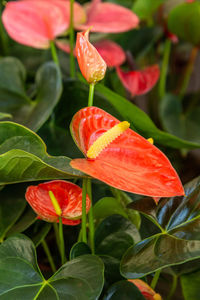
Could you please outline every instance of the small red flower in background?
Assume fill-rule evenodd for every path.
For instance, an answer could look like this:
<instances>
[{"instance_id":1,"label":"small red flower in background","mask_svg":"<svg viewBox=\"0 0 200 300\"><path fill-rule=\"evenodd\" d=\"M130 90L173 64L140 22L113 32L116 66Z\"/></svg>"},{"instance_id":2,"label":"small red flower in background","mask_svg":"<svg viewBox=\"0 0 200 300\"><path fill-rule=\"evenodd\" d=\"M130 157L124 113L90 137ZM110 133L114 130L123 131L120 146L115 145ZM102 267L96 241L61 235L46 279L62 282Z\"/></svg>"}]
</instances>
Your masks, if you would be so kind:
<instances>
[{"instance_id":1,"label":"small red flower in background","mask_svg":"<svg viewBox=\"0 0 200 300\"><path fill-rule=\"evenodd\" d=\"M157 148L144 138L129 128L119 136L114 139L107 136L100 147L101 152L93 159L88 158L88 151L101 136L113 128L121 122L106 112L96 107L88 107L81 110L74 115L71 124L71 132L75 142L86 158L82 159L73 159L70 164L74 168L79 170L116 188L130 192L155 197L167 197L183 195L184 191L179 178L166 156Z\"/></svg>"},{"instance_id":2,"label":"small red flower in background","mask_svg":"<svg viewBox=\"0 0 200 300\"><path fill-rule=\"evenodd\" d=\"M7 3L2 15L2 21L6 30L12 39L13 39L19 43L36 48L43 49L50 47L50 41L54 40L58 36L67 30L69 26L70 14L70 2L63 0L21 0L19 1L12 1ZM80 4L74 2L74 8L75 14L74 19L74 23L81 23L85 21L86 16L84 11Z\"/></svg>"},{"instance_id":3,"label":"small red flower in background","mask_svg":"<svg viewBox=\"0 0 200 300\"><path fill-rule=\"evenodd\" d=\"M92 3L87 3L85 6L87 16L87 20L85 24L79 25L75 27L79 30L85 30L92 25L91 31L94 32L115 33L127 31L132 29L138 26L139 22L139 18L130 10L122 6L112 3L107 2L105 3L101 3L101 0L94 0L90 2Z\"/></svg>"},{"instance_id":4,"label":"small red flower in background","mask_svg":"<svg viewBox=\"0 0 200 300\"><path fill-rule=\"evenodd\" d=\"M115 67L119 66L124 63L124 62L126 58L125 53L121 47L116 43L110 40L100 40L102 41L94 42L93 45L97 50L109 68L110 67ZM70 46L68 41L64 40L56 40L56 44L58 48L67 53L70 53ZM74 54L76 57L76 54L74 50Z\"/></svg>"},{"instance_id":5,"label":"small red flower in background","mask_svg":"<svg viewBox=\"0 0 200 300\"><path fill-rule=\"evenodd\" d=\"M105 75L106 69L107 67L105 62L94 46L88 41L89 30L88 30L84 32L77 33L76 48L76 54L79 66L83 76L88 82L89 83L95 83L103 79Z\"/></svg>"},{"instance_id":6,"label":"small red flower in background","mask_svg":"<svg viewBox=\"0 0 200 300\"><path fill-rule=\"evenodd\" d=\"M130 280L132 279L128 280L128 281L133 283L133 284L137 286L137 287L140 291L146 300L162 300L161 296L154 291L148 284L143 281L139 279Z\"/></svg>"},{"instance_id":7,"label":"small red flower in background","mask_svg":"<svg viewBox=\"0 0 200 300\"><path fill-rule=\"evenodd\" d=\"M61 180L49 181L51 182L42 183L36 186L30 186L28 187L25 195L26 199L30 205L39 217L40 218L48 222L59 222L59 216L56 212L51 200L49 193L51 191L55 197L60 207L61 211L62 223L66 225L76 225L81 222L82 208L82 189L78 186L70 182L65 181ZM88 213L91 204L89 198L87 195L86 202L86 209Z\"/></svg>"},{"instance_id":8,"label":"small red flower in background","mask_svg":"<svg viewBox=\"0 0 200 300\"><path fill-rule=\"evenodd\" d=\"M129 90L132 96L145 94L146 93L153 88L157 81L158 81L160 73L159 67L158 65L154 65L148 67L143 70L139 71L130 71L126 72L122 71L118 66L117 71L117 73L122 83L127 90Z\"/></svg>"}]
</instances>

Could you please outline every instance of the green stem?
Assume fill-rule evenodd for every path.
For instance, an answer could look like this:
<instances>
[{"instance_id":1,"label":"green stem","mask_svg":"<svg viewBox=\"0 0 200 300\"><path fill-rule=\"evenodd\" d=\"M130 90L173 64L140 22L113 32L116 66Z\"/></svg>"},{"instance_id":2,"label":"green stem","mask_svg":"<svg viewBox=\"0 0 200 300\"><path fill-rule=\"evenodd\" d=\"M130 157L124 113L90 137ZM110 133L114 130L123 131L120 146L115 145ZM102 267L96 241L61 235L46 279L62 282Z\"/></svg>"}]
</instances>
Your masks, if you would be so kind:
<instances>
[{"instance_id":1,"label":"green stem","mask_svg":"<svg viewBox=\"0 0 200 300\"><path fill-rule=\"evenodd\" d=\"M178 280L178 276L175 275L174 274L173 279L170 291L167 297L167 300L170 300L174 294L176 290Z\"/></svg>"},{"instance_id":2,"label":"green stem","mask_svg":"<svg viewBox=\"0 0 200 300\"><path fill-rule=\"evenodd\" d=\"M166 39L164 47L164 51L162 64L160 77L159 86L159 92L160 100L162 100L165 95L166 91L167 71L168 72L169 59L171 50L171 41L168 39Z\"/></svg>"},{"instance_id":3,"label":"green stem","mask_svg":"<svg viewBox=\"0 0 200 300\"><path fill-rule=\"evenodd\" d=\"M194 65L198 52L198 48L196 47L194 47L191 52L191 54L185 71L184 76L179 93L181 99L183 98L186 92L190 79L191 75L193 71Z\"/></svg>"},{"instance_id":4,"label":"green stem","mask_svg":"<svg viewBox=\"0 0 200 300\"><path fill-rule=\"evenodd\" d=\"M94 86L95 86L92 82L89 86L89 92L88 103L88 107L91 106L93 106L94 90Z\"/></svg>"},{"instance_id":5,"label":"green stem","mask_svg":"<svg viewBox=\"0 0 200 300\"><path fill-rule=\"evenodd\" d=\"M42 243L43 248L47 257L52 270L55 274L56 271L56 267L53 259L49 248L45 240L43 240Z\"/></svg>"},{"instance_id":6,"label":"green stem","mask_svg":"<svg viewBox=\"0 0 200 300\"><path fill-rule=\"evenodd\" d=\"M0 40L1 40L0 42L2 50L2 54L4 55L8 55L9 51L8 42L8 37L4 29L4 27L2 21L2 16L3 4L1 0L0 3Z\"/></svg>"},{"instance_id":7,"label":"green stem","mask_svg":"<svg viewBox=\"0 0 200 300\"><path fill-rule=\"evenodd\" d=\"M69 30L70 46L70 74L71 78L74 78L75 76L75 60L73 52L74 50L74 26L73 22L74 16L74 0L70 0L70 21Z\"/></svg>"},{"instance_id":8,"label":"green stem","mask_svg":"<svg viewBox=\"0 0 200 300\"><path fill-rule=\"evenodd\" d=\"M64 239L63 234L63 230L62 217L59 217L59 238L60 242L61 256L61 263L62 265L66 262L65 251Z\"/></svg>"},{"instance_id":9,"label":"green stem","mask_svg":"<svg viewBox=\"0 0 200 300\"><path fill-rule=\"evenodd\" d=\"M50 41L50 45L52 57L54 62L59 66L59 60L57 54L56 48L54 42L55 41Z\"/></svg>"},{"instance_id":10,"label":"green stem","mask_svg":"<svg viewBox=\"0 0 200 300\"><path fill-rule=\"evenodd\" d=\"M57 223L53 223L54 230L56 239L57 246L60 253L61 256L61 250L60 246L59 235L58 224Z\"/></svg>"},{"instance_id":11,"label":"green stem","mask_svg":"<svg viewBox=\"0 0 200 300\"><path fill-rule=\"evenodd\" d=\"M83 180L82 193L82 241L86 243L87 243L87 230L86 225L87 227L86 220L86 202L87 186L87 179L84 178Z\"/></svg>"},{"instance_id":12,"label":"green stem","mask_svg":"<svg viewBox=\"0 0 200 300\"><path fill-rule=\"evenodd\" d=\"M161 271L161 269L160 269L156 271L153 279L151 283L151 288L154 290L157 284Z\"/></svg>"},{"instance_id":13,"label":"green stem","mask_svg":"<svg viewBox=\"0 0 200 300\"><path fill-rule=\"evenodd\" d=\"M91 202L91 206L90 210L88 214L89 218L89 230L90 244L92 252L93 255L95 252L94 233L95 235L94 220L93 212L92 199L92 190L91 179L88 179L87 182L87 192L90 198Z\"/></svg>"}]
</instances>

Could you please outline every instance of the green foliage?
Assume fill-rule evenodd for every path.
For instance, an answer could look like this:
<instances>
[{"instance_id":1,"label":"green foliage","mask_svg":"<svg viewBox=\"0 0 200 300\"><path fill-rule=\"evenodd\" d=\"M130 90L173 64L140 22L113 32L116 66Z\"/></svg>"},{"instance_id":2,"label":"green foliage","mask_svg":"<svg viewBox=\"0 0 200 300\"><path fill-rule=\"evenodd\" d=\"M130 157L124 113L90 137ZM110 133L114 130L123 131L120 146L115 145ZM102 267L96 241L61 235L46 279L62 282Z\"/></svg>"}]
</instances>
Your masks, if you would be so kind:
<instances>
[{"instance_id":1,"label":"green foliage","mask_svg":"<svg viewBox=\"0 0 200 300\"><path fill-rule=\"evenodd\" d=\"M62 85L60 72L57 66L52 62L48 62L41 66L36 74L35 83L31 88L34 95L34 101L27 94L25 90L26 72L25 68L19 60L13 57L7 57L0 60L0 76L2 79L0 83L0 109L1 113L4 113L4 117L11 118L15 122L22 124L35 131L37 131L45 122L48 119L59 100L62 90Z\"/></svg>"},{"instance_id":2,"label":"green foliage","mask_svg":"<svg viewBox=\"0 0 200 300\"><path fill-rule=\"evenodd\" d=\"M160 228L161 232L144 240L129 248L122 260L121 265L121 271L124 276L128 278L136 278L141 277L163 267L183 263L200 257L200 233L199 235L200 217L199 203L200 197L200 179L197 178L185 186L185 197L174 197L169 200L168 199L164 200L157 206L152 203L151 199L144 199L138 202L134 202L130 205L133 209L138 210L142 213ZM146 204L149 200L151 203Z\"/></svg>"},{"instance_id":3,"label":"green foliage","mask_svg":"<svg viewBox=\"0 0 200 300\"><path fill-rule=\"evenodd\" d=\"M10 238L0 246L0 299L14 299L19 300L23 298L26 299L43 299L47 298L51 300L58 299L74 299L93 300L97 298L101 292L103 283L103 265L101 261L98 257L90 255L85 255L77 258L63 265L52 277L47 280L45 280L38 266L36 255L35 248L32 242L24 236L21 235ZM14 268L16 272L12 272Z\"/></svg>"}]
</instances>

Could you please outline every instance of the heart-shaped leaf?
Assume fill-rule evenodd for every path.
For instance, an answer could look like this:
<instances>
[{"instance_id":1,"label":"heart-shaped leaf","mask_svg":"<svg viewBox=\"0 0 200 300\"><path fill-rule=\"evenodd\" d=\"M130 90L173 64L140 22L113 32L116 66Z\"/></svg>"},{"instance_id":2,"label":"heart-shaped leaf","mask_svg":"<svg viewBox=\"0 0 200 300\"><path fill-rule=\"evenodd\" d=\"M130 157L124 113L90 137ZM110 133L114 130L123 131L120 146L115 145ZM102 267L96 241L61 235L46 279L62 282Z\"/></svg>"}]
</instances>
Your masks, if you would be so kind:
<instances>
[{"instance_id":1,"label":"heart-shaped leaf","mask_svg":"<svg viewBox=\"0 0 200 300\"><path fill-rule=\"evenodd\" d=\"M8 114L9 119L12 114L12 120L16 122L24 125L35 131L39 129L49 117L58 101L61 95L62 87L61 75L59 70L55 63L51 62L46 63L42 66L40 68L36 74L35 85L35 91L36 96L33 102L26 94L25 88L26 72L24 67L18 59L11 57L7 57L0 60L0 75L2 79L0 85L0 92L1 96L0 101L0 111L5 114Z\"/></svg>"},{"instance_id":2,"label":"heart-shaped leaf","mask_svg":"<svg viewBox=\"0 0 200 300\"><path fill-rule=\"evenodd\" d=\"M82 255L87 254L91 254L91 251L89 247L86 243L82 242L77 242L76 245L75 243L71 249L70 254L70 260Z\"/></svg>"},{"instance_id":3,"label":"heart-shaped leaf","mask_svg":"<svg viewBox=\"0 0 200 300\"><path fill-rule=\"evenodd\" d=\"M97 299L101 292L103 284L103 265L100 259L93 255L87 255L81 256L65 264L49 279L45 280L41 273L37 264L36 253L33 243L27 238L25 236L19 235L19 236L8 238L0 247L0 299L47 299L51 300L58 299L74 299L92 300Z\"/></svg>"},{"instance_id":4,"label":"heart-shaped leaf","mask_svg":"<svg viewBox=\"0 0 200 300\"><path fill-rule=\"evenodd\" d=\"M185 186L185 197L175 197L161 201L158 206L154 205L151 210L148 205L142 205L150 200L146 198L137 203L137 202L131 204L131 208L137 209L149 218L150 218L153 223L157 225L161 232L144 240L129 248L123 258L121 264L121 268L122 274L128 278L138 278L155 271L155 270L172 265L180 264L200 257L200 236L199 232L200 224L200 211L199 207L200 195L200 178L197 178Z\"/></svg>"},{"instance_id":5,"label":"heart-shaped leaf","mask_svg":"<svg viewBox=\"0 0 200 300\"><path fill-rule=\"evenodd\" d=\"M195 106L185 112L183 110L182 103L179 97L171 94L167 94L162 100L160 108L161 119L165 128L169 133L173 134L178 137L185 140L196 143L200 143L200 126L199 122L200 106Z\"/></svg>"},{"instance_id":6,"label":"heart-shaped leaf","mask_svg":"<svg viewBox=\"0 0 200 300\"><path fill-rule=\"evenodd\" d=\"M0 163L1 167L0 174L0 184L31 181L39 180L60 179L72 178L75 176L79 176L82 174L71 168L69 164L70 159L64 156L56 157L49 156L46 151L46 147L44 143L40 138L40 137L30 130L18 124L10 122L0 122Z\"/></svg>"},{"instance_id":7,"label":"heart-shaped leaf","mask_svg":"<svg viewBox=\"0 0 200 300\"><path fill-rule=\"evenodd\" d=\"M180 38L185 40L195 45L200 45L200 30L199 26L200 10L200 5L199 1L195 1L192 3L185 3L181 4L176 7L170 12L168 20L168 24L169 30Z\"/></svg>"}]
</instances>

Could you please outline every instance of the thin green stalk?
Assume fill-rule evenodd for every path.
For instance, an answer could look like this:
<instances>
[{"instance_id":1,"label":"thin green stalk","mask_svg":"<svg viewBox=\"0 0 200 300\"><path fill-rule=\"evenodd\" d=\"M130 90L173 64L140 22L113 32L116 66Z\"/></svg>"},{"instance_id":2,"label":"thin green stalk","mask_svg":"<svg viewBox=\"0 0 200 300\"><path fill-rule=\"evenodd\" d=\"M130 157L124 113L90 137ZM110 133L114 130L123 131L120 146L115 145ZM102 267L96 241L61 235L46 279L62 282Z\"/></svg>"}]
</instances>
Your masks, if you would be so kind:
<instances>
[{"instance_id":1,"label":"thin green stalk","mask_svg":"<svg viewBox=\"0 0 200 300\"><path fill-rule=\"evenodd\" d=\"M50 45L52 57L54 62L59 66L59 60L57 54L56 48L54 42L52 41L50 41Z\"/></svg>"},{"instance_id":2,"label":"thin green stalk","mask_svg":"<svg viewBox=\"0 0 200 300\"><path fill-rule=\"evenodd\" d=\"M94 220L93 212L92 199L92 186L91 179L88 179L87 182L87 192L90 198L91 202L91 206L90 210L88 214L89 218L89 232L90 244L92 252L93 255L95 252L94 233L95 235Z\"/></svg>"},{"instance_id":3,"label":"thin green stalk","mask_svg":"<svg viewBox=\"0 0 200 300\"><path fill-rule=\"evenodd\" d=\"M89 86L89 92L88 103L88 107L91 106L93 106L94 90L94 86L95 86L92 82Z\"/></svg>"},{"instance_id":4,"label":"thin green stalk","mask_svg":"<svg viewBox=\"0 0 200 300\"><path fill-rule=\"evenodd\" d=\"M157 284L161 271L161 269L160 269L156 271L153 279L151 283L151 288L154 290Z\"/></svg>"},{"instance_id":5,"label":"thin green stalk","mask_svg":"<svg viewBox=\"0 0 200 300\"><path fill-rule=\"evenodd\" d=\"M194 47L191 52L191 54L185 71L184 74L183 80L181 86L179 93L181 99L183 98L186 92L190 79L192 72L193 72L194 64L195 63L198 52L198 48L196 47Z\"/></svg>"},{"instance_id":6,"label":"thin green stalk","mask_svg":"<svg viewBox=\"0 0 200 300\"><path fill-rule=\"evenodd\" d=\"M167 76L169 60L170 56L171 48L171 41L168 39L166 39L164 47L164 51L162 64L160 77L159 86L159 96L161 101L164 97L166 92L166 86Z\"/></svg>"},{"instance_id":7,"label":"thin green stalk","mask_svg":"<svg viewBox=\"0 0 200 300\"><path fill-rule=\"evenodd\" d=\"M0 42L2 50L2 54L4 55L8 55L9 51L8 42L8 37L4 29L4 27L2 21L2 14L3 6L5 5L1 0L0 2L0 38L1 42Z\"/></svg>"},{"instance_id":8,"label":"thin green stalk","mask_svg":"<svg viewBox=\"0 0 200 300\"><path fill-rule=\"evenodd\" d=\"M71 78L74 78L75 76L75 59L73 54L74 48L74 26L73 22L74 16L74 0L70 0L70 21L69 30L70 46L70 74Z\"/></svg>"},{"instance_id":9,"label":"thin green stalk","mask_svg":"<svg viewBox=\"0 0 200 300\"><path fill-rule=\"evenodd\" d=\"M43 248L47 257L52 270L55 274L56 271L56 267L52 256L49 248L45 240L43 240L42 243Z\"/></svg>"},{"instance_id":10,"label":"thin green stalk","mask_svg":"<svg viewBox=\"0 0 200 300\"><path fill-rule=\"evenodd\" d=\"M61 256L61 249L60 245L59 236L58 224L57 223L53 223L54 230L56 239L57 246L60 253Z\"/></svg>"},{"instance_id":11,"label":"thin green stalk","mask_svg":"<svg viewBox=\"0 0 200 300\"><path fill-rule=\"evenodd\" d=\"M65 247L63 234L63 230L62 217L59 217L59 238L60 242L61 256L61 262L62 266L66 261L65 252Z\"/></svg>"},{"instance_id":12,"label":"thin green stalk","mask_svg":"<svg viewBox=\"0 0 200 300\"><path fill-rule=\"evenodd\" d=\"M177 287L178 278L179 277L175 275L174 274L173 279L170 291L167 297L167 300L171 300L171 299L175 292Z\"/></svg>"},{"instance_id":13,"label":"thin green stalk","mask_svg":"<svg viewBox=\"0 0 200 300\"><path fill-rule=\"evenodd\" d=\"M84 178L83 180L82 193L82 241L85 243L87 243L87 230L86 225L87 227L86 220L86 201L87 185L87 179Z\"/></svg>"}]
</instances>

